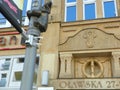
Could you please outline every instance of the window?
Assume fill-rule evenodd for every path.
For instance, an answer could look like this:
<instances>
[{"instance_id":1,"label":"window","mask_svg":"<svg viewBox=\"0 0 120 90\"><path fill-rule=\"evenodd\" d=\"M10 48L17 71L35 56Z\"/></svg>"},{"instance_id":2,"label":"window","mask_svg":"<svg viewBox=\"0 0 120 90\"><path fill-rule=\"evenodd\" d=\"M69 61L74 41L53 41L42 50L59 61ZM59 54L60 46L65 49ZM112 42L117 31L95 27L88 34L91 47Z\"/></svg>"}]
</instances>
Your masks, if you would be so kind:
<instances>
[{"instance_id":1,"label":"window","mask_svg":"<svg viewBox=\"0 0 120 90\"><path fill-rule=\"evenodd\" d=\"M28 25L29 21L27 17L27 14L26 14L28 10L32 9L31 8L32 0L27 1L29 0L24 0L23 8L22 15L22 25Z\"/></svg>"},{"instance_id":2,"label":"window","mask_svg":"<svg viewBox=\"0 0 120 90\"><path fill-rule=\"evenodd\" d=\"M42 0L42 7L44 4L44 0Z\"/></svg>"},{"instance_id":3,"label":"window","mask_svg":"<svg viewBox=\"0 0 120 90\"><path fill-rule=\"evenodd\" d=\"M96 5L95 0L84 0L83 3L84 3L83 8L84 13L83 14L84 17L82 18L85 20L95 19L97 15L96 14Z\"/></svg>"},{"instance_id":4,"label":"window","mask_svg":"<svg viewBox=\"0 0 120 90\"><path fill-rule=\"evenodd\" d=\"M71 7L67 7L67 13L66 11L67 16L66 21L75 21L76 19L76 6L69 6Z\"/></svg>"},{"instance_id":5,"label":"window","mask_svg":"<svg viewBox=\"0 0 120 90\"><path fill-rule=\"evenodd\" d=\"M17 64L18 63L24 63L24 59L25 58L22 57L18 58Z\"/></svg>"},{"instance_id":6,"label":"window","mask_svg":"<svg viewBox=\"0 0 120 90\"><path fill-rule=\"evenodd\" d=\"M24 0L24 4L23 7L24 5L22 15L24 18L26 15L27 4L28 0Z\"/></svg>"},{"instance_id":7,"label":"window","mask_svg":"<svg viewBox=\"0 0 120 90\"><path fill-rule=\"evenodd\" d=\"M5 87L6 85L6 78L1 78L0 83L0 87Z\"/></svg>"},{"instance_id":8,"label":"window","mask_svg":"<svg viewBox=\"0 0 120 90\"><path fill-rule=\"evenodd\" d=\"M65 3L66 1L65 6L65 20L66 22L71 21L76 21L76 0L66 0Z\"/></svg>"},{"instance_id":9,"label":"window","mask_svg":"<svg viewBox=\"0 0 120 90\"><path fill-rule=\"evenodd\" d=\"M94 19L95 19L95 4L86 4L85 7L85 20Z\"/></svg>"},{"instance_id":10,"label":"window","mask_svg":"<svg viewBox=\"0 0 120 90\"><path fill-rule=\"evenodd\" d=\"M14 76L13 74L14 78L13 76L13 82L20 82L22 78L22 71L21 71L14 72ZM33 83L35 84L37 80L37 73L34 73L34 79Z\"/></svg>"},{"instance_id":11,"label":"window","mask_svg":"<svg viewBox=\"0 0 120 90\"><path fill-rule=\"evenodd\" d=\"M67 0L68 4L70 2L76 2L76 0Z\"/></svg>"},{"instance_id":12,"label":"window","mask_svg":"<svg viewBox=\"0 0 120 90\"><path fill-rule=\"evenodd\" d=\"M21 82L21 78L23 69L24 61L24 55L19 55L15 56L1 56L0 59L0 87L19 87ZM39 60L39 55L37 55L35 67L34 83L35 86L36 84L37 74L38 70ZM8 65L9 65L9 69L5 70L2 70L2 66L3 64Z\"/></svg>"},{"instance_id":13,"label":"window","mask_svg":"<svg viewBox=\"0 0 120 90\"><path fill-rule=\"evenodd\" d=\"M5 74L4 72L1 76L1 78L6 78L7 76L6 72Z\"/></svg>"},{"instance_id":14,"label":"window","mask_svg":"<svg viewBox=\"0 0 120 90\"><path fill-rule=\"evenodd\" d=\"M5 61L2 65L2 67L3 69L1 70L9 70L10 64L10 62L9 61Z\"/></svg>"},{"instance_id":15,"label":"window","mask_svg":"<svg viewBox=\"0 0 120 90\"><path fill-rule=\"evenodd\" d=\"M116 8L115 1L113 0L103 0L103 13L105 18L113 17L117 16Z\"/></svg>"},{"instance_id":16,"label":"window","mask_svg":"<svg viewBox=\"0 0 120 90\"><path fill-rule=\"evenodd\" d=\"M117 3L116 1L118 0L64 0L65 2L64 1L65 5L64 16L61 17L64 17L64 21L67 22L69 22L79 20L92 20L98 18L109 18L118 16Z\"/></svg>"},{"instance_id":17,"label":"window","mask_svg":"<svg viewBox=\"0 0 120 90\"><path fill-rule=\"evenodd\" d=\"M16 81L21 81L22 75L22 71L17 71L19 72L14 72L14 76L13 81L16 82L14 81L18 82Z\"/></svg>"}]
</instances>

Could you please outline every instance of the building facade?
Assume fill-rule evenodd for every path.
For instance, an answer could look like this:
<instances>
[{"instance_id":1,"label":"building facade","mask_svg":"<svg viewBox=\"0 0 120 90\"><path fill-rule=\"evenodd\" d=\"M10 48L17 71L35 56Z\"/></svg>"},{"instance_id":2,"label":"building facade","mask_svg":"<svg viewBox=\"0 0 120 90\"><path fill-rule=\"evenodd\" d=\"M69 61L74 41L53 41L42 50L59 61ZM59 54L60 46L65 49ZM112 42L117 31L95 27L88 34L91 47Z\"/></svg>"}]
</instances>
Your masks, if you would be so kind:
<instances>
[{"instance_id":1,"label":"building facade","mask_svg":"<svg viewBox=\"0 0 120 90\"><path fill-rule=\"evenodd\" d=\"M53 4L51 12L49 19L48 28L46 32L40 35L44 38L40 40L41 45L40 45L37 54L36 63L35 78L37 78L36 83L34 87L37 89L41 87L54 87L54 90L74 90L79 89L77 90L84 89L120 89L120 44L120 15L120 0L52 0ZM25 49L25 45L21 45L21 36L10 24L6 19L1 19L0 28L0 68L0 88L8 88L13 90L13 87L15 90L19 89L21 77L21 73L23 69ZM24 15L23 20L23 28L27 30L29 21L25 13ZM24 9L26 11L31 9L31 4L32 0L30 1L24 0L26 3ZM46 71L48 72L48 77L44 77L42 74ZM43 83L44 79L49 80L45 84ZM0 18L4 18L1 14Z\"/></svg>"}]
</instances>

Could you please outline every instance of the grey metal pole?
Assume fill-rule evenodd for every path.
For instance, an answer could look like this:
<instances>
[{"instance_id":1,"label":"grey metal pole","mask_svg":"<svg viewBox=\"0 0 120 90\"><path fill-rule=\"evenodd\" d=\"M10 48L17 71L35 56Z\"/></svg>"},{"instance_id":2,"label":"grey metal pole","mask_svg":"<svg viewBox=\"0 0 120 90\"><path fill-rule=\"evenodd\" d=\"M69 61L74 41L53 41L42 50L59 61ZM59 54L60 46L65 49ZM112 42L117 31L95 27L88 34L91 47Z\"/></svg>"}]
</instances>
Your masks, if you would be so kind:
<instances>
[{"instance_id":1,"label":"grey metal pole","mask_svg":"<svg viewBox=\"0 0 120 90\"><path fill-rule=\"evenodd\" d=\"M48 20L48 15L50 12L52 4L51 2L46 3L43 7L42 5L42 1L40 0L33 0L32 9L32 10L27 12L27 14L30 20L29 27L27 32L28 36L28 40L26 40L26 51L24 65L22 76L22 78L20 90L32 90L33 88L34 73L35 69L35 63L37 51L37 45L39 38L37 37L39 37L41 32L45 32L47 28ZM43 13L45 14L42 14Z\"/></svg>"},{"instance_id":2,"label":"grey metal pole","mask_svg":"<svg viewBox=\"0 0 120 90\"><path fill-rule=\"evenodd\" d=\"M37 51L37 48L38 38L36 38L40 36L40 32L39 28L38 28L34 26L34 22L38 19L36 16L31 16L30 18L30 22L27 34L33 36L33 43L32 44L34 45L26 44L26 49L25 58L23 72L22 74L22 78L20 90L32 90L33 88L34 73L35 69L35 63ZM42 1L41 3L41 0L39 0L39 4L37 7L33 7L36 5L33 5L32 9L37 10L35 9L40 9ZM38 1L38 0L34 0L37 1Z\"/></svg>"},{"instance_id":3,"label":"grey metal pole","mask_svg":"<svg viewBox=\"0 0 120 90\"><path fill-rule=\"evenodd\" d=\"M20 90L32 90L33 86L34 73L35 67L35 63L37 51L37 45L35 45L32 46L28 44L26 48L26 52L25 57L24 67L22 77L21 85ZM40 32L37 28L34 27L32 23L34 22L35 19L36 21L35 17L31 17L29 29L28 33L30 34L28 35L33 35L33 37L38 36L39 36ZM36 40L34 38L33 43L36 44L38 42L37 37Z\"/></svg>"},{"instance_id":4,"label":"grey metal pole","mask_svg":"<svg viewBox=\"0 0 120 90\"><path fill-rule=\"evenodd\" d=\"M48 14L50 14L51 6L52 6L52 2L47 2L49 3L44 4L44 6L42 6L42 0L33 0L32 6L32 10L27 12L28 17L30 21L29 27L27 33L26 35L26 33L20 26L16 19L14 18L11 19L12 16L13 18L12 14L9 14L9 11L6 9L5 8L3 4L2 6L2 1L0 1L0 12L2 12L2 13L18 31L19 32L20 32L22 36L23 36L26 41L25 44L26 42L26 50L24 66L22 76L22 78L20 90L32 90L33 86L34 75L35 67L35 63L37 51L37 46L38 48L37 44L39 39L38 37L39 37L41 32L45 32L47 28L48 20Z\"/></svg>"}]
</instances>

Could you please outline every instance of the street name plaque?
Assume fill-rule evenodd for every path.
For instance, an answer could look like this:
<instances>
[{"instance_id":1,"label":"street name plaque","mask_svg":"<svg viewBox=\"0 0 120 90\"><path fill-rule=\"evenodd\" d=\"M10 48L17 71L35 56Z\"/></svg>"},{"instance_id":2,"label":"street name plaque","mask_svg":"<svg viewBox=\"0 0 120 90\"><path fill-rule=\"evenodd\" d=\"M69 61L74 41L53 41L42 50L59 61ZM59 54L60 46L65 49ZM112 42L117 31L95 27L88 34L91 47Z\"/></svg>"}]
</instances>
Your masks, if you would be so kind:
<instances>
[{"instance_id":1,"label":"street name plaque","mask_svg":"<svg viewBox=\"0 0 120 90\"><path fill-rule=\"evenodd\" d=\"M116 78L112 79L63 79L53 80L49 83L52 85L57 89L69 89L67 90L71 89L70 90L74 89L72 90L77 89L111 89L115 90L116 89L120 89L120 78Z\"/></svg>"}]
</instances>

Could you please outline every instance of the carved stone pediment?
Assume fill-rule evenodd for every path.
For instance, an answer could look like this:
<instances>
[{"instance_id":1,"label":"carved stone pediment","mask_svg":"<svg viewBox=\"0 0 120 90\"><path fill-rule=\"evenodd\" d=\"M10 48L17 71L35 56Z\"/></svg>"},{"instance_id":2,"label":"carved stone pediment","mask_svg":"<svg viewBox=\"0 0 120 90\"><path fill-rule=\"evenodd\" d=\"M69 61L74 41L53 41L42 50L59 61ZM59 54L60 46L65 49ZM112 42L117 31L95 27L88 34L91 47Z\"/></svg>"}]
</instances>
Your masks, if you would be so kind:
<instances>
[{"instance_id":1,"label":"carved stone pediment","mask_svg":"<svg viewBox=\"0 0 120 90\"><path fill-rule=\"evenodd\" d=\"M93 50L98 49L109 49L120 48L120 41L114 34L103 32L105 31L96 28L92 28L90 29L86 29L82 30L73 36L69 37L65 42L59 45L59 51L67 51L82 50L90 50L95 49Z\"/></svg>"}]
</instances>

